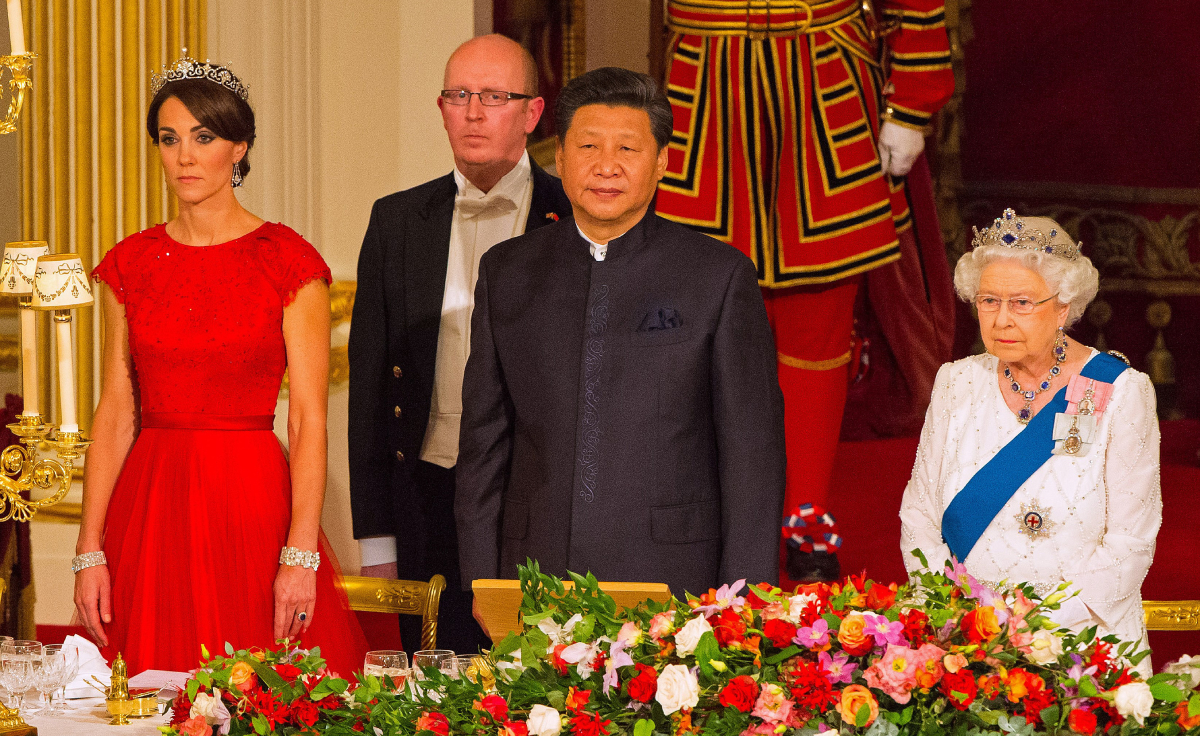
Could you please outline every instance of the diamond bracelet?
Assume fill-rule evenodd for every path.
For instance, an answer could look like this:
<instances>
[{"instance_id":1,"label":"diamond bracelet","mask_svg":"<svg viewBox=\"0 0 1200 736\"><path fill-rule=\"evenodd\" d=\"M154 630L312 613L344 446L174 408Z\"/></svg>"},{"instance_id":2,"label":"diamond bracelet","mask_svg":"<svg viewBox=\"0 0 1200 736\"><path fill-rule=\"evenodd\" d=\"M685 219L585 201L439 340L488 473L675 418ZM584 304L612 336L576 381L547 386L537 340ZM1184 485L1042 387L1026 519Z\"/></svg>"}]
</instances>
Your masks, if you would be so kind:
<instances>
[{"instance_id":1,"label":"diamond bracelet","mask_svg":"<svg viewBox=\"0 0 1200 736\"><path fill-rule=\"evenodd\" d=\"M281 551L279 560L279 564L283 565L310 568L316 572L320 563L320 553L315 551L305 551L295 547L284 547Z\"/></svg>"},{"instance_id":2,"label":"diamond bracelet","mask_svg":"<svg viewBox=\"0 0 1200 736\"><path fill-rule=\"evenodd\" d=\"M95 566L103 565L107 565L106 554L102 551L95 551L76 556L72 559L71 568L73 573L77 574L84 569Z\"/></svg>"}]
</instances>

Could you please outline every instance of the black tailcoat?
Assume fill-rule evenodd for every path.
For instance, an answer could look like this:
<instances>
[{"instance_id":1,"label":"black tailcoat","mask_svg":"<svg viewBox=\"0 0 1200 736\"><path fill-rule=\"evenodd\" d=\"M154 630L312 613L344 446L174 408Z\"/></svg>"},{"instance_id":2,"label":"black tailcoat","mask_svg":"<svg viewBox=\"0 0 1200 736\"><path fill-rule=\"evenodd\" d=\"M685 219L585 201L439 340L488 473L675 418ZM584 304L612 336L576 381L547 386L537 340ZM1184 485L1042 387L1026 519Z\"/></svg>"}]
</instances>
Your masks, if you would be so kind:
<instances>
[{"instance_id":1,"label":"black tailcoat","mask_svg":"<svg viewBox=\"0 0 1200 736\"><path fill-rule=\"evenodd\" d=\"M465 375L455 510L464 587L474 578L516 577L516 566L533 557L545 572L591 571L601 580L667 582L678 596L740 579L776 581L785 466L782 397L776 374L776 353L754 266L746 256L723 243L657 217L652 208L637 226L609 244L605 261L594 261L572 218L503 243L483 256L475 296L471 351Z\"/></svg>"},{"instance_id":2,"label":"black tailcoat","mask_svg":"<svg viewBox=\"0 0 1200 736\"><path fill-rule=\"evenodd\" d=\"M349 341L349 460L354 537L396 535L400 578L427 579L437 571L428 562L428 549L453 543L452 497L430 498L415 486L412 469L418 458L429 418L456 187L452 173L419 186L376 200L359 257L357 289ZM569 216L570 206L559 181L532 163L534 185L526 233L553 222L551 215Z\"/></svg>"}]
</instances>

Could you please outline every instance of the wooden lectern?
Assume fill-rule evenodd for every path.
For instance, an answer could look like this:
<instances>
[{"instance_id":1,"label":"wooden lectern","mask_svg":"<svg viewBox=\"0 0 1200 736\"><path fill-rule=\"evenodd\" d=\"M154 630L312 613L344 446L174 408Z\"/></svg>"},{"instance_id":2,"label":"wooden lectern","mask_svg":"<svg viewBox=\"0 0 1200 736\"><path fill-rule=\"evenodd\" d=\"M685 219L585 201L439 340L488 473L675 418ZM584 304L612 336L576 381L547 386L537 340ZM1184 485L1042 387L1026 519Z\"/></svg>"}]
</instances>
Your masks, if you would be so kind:
<instances>
[{"instance_id":1,"label":"wooden lectern","mask_svg":"<svg viewBox=\"0 0 1200 736\"><path fill-rule=\"evenodd\" d=\"M509 632L519 632L521 627L519 611L523 596L519 581L511 579L478 579L473 581L472 587L481 616L494 643L501 641ZM611 596L621 609L633 607L649 599L660 603L668 601L671 596L670 588L663 583L600 582L600 589ZM566 589L574 588L574 583L566 579L563 584Z\"/></svg>"}]
</instances>

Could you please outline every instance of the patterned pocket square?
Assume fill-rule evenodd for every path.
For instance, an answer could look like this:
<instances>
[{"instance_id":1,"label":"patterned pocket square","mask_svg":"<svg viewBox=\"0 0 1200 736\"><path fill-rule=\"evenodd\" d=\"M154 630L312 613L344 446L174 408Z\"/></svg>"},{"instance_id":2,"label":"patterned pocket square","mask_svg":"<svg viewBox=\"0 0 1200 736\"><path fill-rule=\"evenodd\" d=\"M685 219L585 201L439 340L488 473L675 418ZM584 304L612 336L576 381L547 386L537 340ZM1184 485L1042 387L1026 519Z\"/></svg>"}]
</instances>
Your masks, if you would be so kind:
<instances>
[{"instance_id":1,"label":"patterned pocket square","mask_svg":"<svg viewBox=\"0 0 1200 736\"><path fill-rule=\"evenodd\" d=\"M675 309L670 307L660 307L647 313L643 318L638 328L637 332L645 332L674 329L682 326L681 317Z\"/></svg>"}]
</instances>

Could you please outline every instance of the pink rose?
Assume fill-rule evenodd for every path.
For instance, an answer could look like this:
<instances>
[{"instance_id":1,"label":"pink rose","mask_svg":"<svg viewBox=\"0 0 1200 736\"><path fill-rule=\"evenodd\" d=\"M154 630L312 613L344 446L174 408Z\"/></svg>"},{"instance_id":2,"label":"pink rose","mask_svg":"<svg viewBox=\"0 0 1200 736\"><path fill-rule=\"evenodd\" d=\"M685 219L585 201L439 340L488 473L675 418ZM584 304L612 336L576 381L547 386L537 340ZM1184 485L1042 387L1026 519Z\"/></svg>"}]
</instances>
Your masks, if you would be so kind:
<instances>
[{"instance_id":1,"label":"pink rose","mask_svg":"<svg viewBox=\"0 0 1200 736\"><path fill-rule=\"evenodd\" d=\"M623 643L626 648L632 648L641 642L642 638L642 632L636 623L632 622L625 622L617 635L617 640Z\"/></svg>"},{"instance_id":2,"label":"pink rose","mask_svg":"<svg viewBox=\"0 0 1200 736\"><path fill-rule=\"evenodd\" d=\"M206 721L204 717L197 715L186 720L178 726L180 732L186 736L212 736L212 728Z\"/></svg>"},{"instance_id":3,"label":"pink rose","mask_svg":"<svg viewBox=\"0 0 1200 736\"><path fill-rule=\"evenodd\" d=\"M793 705L783 688L778 683L766 683L761 686L759 696L752 711L751 715L770 723L784 723L789 719Z\"/></svg>"},{"instance_id":4,"label":"pink rose","mask_svg":"<svg viewBox=\"0 0 1200 736\"><path fill-rule=\"evenodd\" d=\"M652 617L649 627L649 635L656 639L662 639L674 630L674 625L673 623L675 615L673 611L659 613Z\"/></svg>"}]
</instances>

